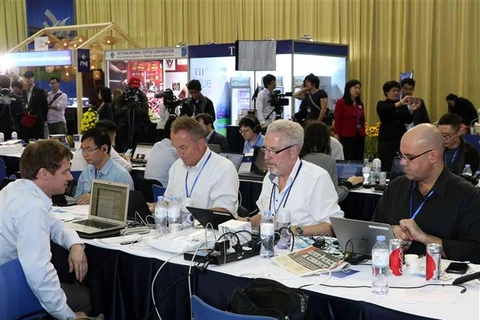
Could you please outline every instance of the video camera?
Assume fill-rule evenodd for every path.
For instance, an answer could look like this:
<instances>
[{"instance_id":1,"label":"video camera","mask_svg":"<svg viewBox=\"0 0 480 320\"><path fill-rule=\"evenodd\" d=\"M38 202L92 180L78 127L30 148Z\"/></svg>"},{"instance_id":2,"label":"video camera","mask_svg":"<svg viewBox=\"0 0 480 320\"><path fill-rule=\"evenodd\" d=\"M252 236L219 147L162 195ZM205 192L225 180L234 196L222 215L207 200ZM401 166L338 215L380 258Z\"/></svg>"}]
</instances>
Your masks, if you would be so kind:
<instances>
[{"instance_id":1,"label":"video camera","mask_svg":"<svg viewBox=\"0 0 480 320\"><path fill-rule=\"evenodd\" d=\"M171 89L167 89L162 92L157 93L155 94L155 98L163 98L163 103L164 105L167 109L170 115L175 115L175 110L177 106L178 106L185 101L176 97Z\"/></svg>"},{"instance_id":2,"label":"video camera","mask_svg":"<svg viewBox=\"0 0 480 320\"><path fill-rule=\"evenodd\" d=\"M128 85L125 91L124 98L124 99L130 103L140 103L139 95L138 94L138 90L134 90L129 86Z\"/></svg>"},{"instance_id":3,"label":"video camera","mask_svg":"<svg viewBox=\"0 0 480 320\"><path fill-rule=\"evenodd\" d=\"M292 96L292 93L284 93L284 94L279 90L273 90L270 94L268 103L275 108L274 109L274 110L276 114L276 118L281 118L281 116L283 112L283 106L285 106L289 105L289 101L290 100L285 97Z\"/></svg>"}]
</instances>

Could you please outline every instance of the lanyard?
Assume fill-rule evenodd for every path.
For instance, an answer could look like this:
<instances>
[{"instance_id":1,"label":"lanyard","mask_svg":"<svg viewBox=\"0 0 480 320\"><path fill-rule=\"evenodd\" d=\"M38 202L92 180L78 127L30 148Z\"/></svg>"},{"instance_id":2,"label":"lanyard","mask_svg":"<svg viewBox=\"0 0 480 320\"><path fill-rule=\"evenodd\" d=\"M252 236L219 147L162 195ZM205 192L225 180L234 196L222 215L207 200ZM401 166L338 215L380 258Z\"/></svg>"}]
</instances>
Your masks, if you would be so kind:
<instances>
[{"instance_id":1,"label":"lanyard","mask_svg":"<svg viewBox=\"0 0 480 320\"><path fill-rule=\"evenodd\" d=\"M433 192L433 190L430 191L426 197L420 204L412 216L413 206L413 197L414 187L413 183L412 183L410 195L410 217L411 219L415 219L416 217L422 209L426 201L432 196Z\"/></svg>"},{"instance_id":2,"label":"lanyard","mask_svg":"<svg viewBox=\"0 0 480 320\"><path fill-rule=\"evenodd\" d=\"M190 197L197 182L199 177L203 170L210 158L212 154L212 152L210 152L210 153L206 160L203 164L200 170L195 178L191 190L190 188L190 193L188 190L188 178L189 172L187 169L187 171L185 179L185 193L187 198L191 198Z\"/></svg>"},{"instance_id":3,"label":"lanyard","mask_svg":"<svg viewBox=\"0 0 480 320\"><path fill-rule=\"evenodd\" d=\"M259 145L258 144L261 137L261 133L258 133L257 137L253 145L250 145L251 148L259 147L263 147Z\"/></svg>"},{"instance_id":4,"label":"lanyard","mask_svg":"<svg viewBox=\"0 0 480 320\"><path fill-rule=\"evenodd\" d=\"M460 147L457 147L450 161L451 162L447 162L446 152L445 154L444 152L444 161L448 168L451 169L453 166L455 162Z\"/></svg>"},{"instance_id":5,"label":"lanyard","mask_svg":"<svg viewBox=\"0 0 480 320\"><path fill-rule=\"evenodd\" d=\"M282 205L283 202L283 206L284 208L286 204L292 187L298 176L303 163L301 160L300 163L294 178L287 188L284 194L283 195L281 200L278 206L279 207L275 206L276 199L276 195L275 188L277 185L272 182L273 185L271 195L270 197L269 210L271 210L272 199L273 200L274 212L276 214Z\"/></svg>"}]
</instances>

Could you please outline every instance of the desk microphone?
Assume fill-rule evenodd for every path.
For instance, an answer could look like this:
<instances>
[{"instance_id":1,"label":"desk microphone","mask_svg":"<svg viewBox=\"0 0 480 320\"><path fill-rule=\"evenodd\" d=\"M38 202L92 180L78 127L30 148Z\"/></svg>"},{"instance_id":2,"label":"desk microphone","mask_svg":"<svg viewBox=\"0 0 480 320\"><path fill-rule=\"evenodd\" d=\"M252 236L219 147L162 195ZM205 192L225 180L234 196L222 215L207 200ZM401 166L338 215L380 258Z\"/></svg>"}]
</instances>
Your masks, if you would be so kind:
<instances>
[{"instance_id":1,"label":"desk microphone","mask_svg":"<svg viewBox=\"0 0 480 320\"><path fill-rule=\"evenodd\" d=\"M452 285L456 285L463 284L463 283L477 279L480 279L480 272L476 272L465 276L460 277L456 279L452 282Z\"/></svg>"}]
</instances>

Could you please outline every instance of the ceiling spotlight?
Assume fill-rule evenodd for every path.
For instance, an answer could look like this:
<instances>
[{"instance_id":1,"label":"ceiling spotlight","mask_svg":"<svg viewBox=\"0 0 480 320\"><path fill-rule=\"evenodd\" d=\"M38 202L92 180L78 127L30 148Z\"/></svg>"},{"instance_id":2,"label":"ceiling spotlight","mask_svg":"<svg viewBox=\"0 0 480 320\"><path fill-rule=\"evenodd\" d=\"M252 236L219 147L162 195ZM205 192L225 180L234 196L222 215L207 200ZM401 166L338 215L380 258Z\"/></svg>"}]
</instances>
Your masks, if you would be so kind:
<instances>
[{"instance_id":1,"label":"ceiling spotlight","mask_svg":"<svg viewBox=\"0 0 480 320\"><path fill-rule=\"evenodd\" d=\"M314 41L312 35L311 35L306 34L302 36L301 39L302 40L313 42Z\"/></svg>"}]
</instances>

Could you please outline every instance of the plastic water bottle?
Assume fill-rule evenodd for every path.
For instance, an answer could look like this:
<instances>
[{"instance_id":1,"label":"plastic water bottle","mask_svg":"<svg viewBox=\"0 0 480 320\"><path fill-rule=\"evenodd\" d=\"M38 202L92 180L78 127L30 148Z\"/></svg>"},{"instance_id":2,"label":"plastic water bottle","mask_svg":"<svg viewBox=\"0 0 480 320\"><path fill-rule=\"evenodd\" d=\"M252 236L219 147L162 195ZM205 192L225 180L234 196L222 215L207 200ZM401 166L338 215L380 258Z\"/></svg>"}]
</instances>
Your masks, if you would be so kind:
<instances>
[{"instance_id":1,"label":"plastic water bottle","mask_svg":"<svg viewBox=\"0 0 480 320\"><path fill-rule=\"evenodd\" d=\"M17 140L18 139L18 135L16 131L12 131L11 135L11 139L13 140Z\"/></svg>"},{"instance_id":2,"label":"plastic water bottle","mask_svg":"<svg viewBox=\"0 0 480 320\"><path fill-rule=\"evenodd\" d=\"M372 162L372 171L374 171L375 180L374 183L379 179L381 171L381 160L377 158L375 158Z\"/></svg>"},{"instance_id":3,"label":"plastic water bottle","mask_svg":"<svg viewBox=\"0 0 480 320\"><path fill-rule=\"evenodd\" d=\"M178 202L177 197L173 196L172 196L169 203L168 210L168 223L170 232L176 232L181 230L182 229L181 218L181 210L180 205Z\"/></svg>"},{"instance_id":4,"label":"plastic water bottle","mask_svg":"<svg viewBox=\"0 0 480 320\"><path fill-rule=\"evenodd\" d=\"M155 208L155 225L157 233L162 234L162 235L167 233L168 231L168 204L164 201L164 197L163 196L159 196L156 203Z\"/></svg>"},{"instance_id":5,"label":"plastic water bottle","mask_svg":"<svg viewBox=\"0 0 480 320\"><path fill-rule=\"evenodd\" d=\"M462 175L469 176L471 177L473 173L472 172L470 165L471 164L465 164L465 166L462 172Z\"/></svg>"},{"instance_id":6,"label":"plastic water bottle","mask_svg":"<svg viewBox=\"0 0 480 320\"><path fill-rule=\"evenodd\" d=\"M276 217L277 230L279 230L280 234L280 238L277 244L277 248L282 249L288 249L290 245L291 234L290 233L288 228L290 227L291 221L291 214L289 210L285 208L281 208L277 213Z\"/></svg>"},{"instance_id":7,"label":"plastic water bottle","mask_svg":"<svg viewBox=\"0 0 480 320\"><path fill-rule=\"evenodd\" d=\"M389 287L388 284L389 260L389 248L385 240L385 236L379 234L376 238L376 242L372 249L372 283L371 288L373 293L379 295L387 295Z\"/></svg>"},{"instance_id":8,"label":"plastic water bottle","mask_svg":"<svg viewBox=\"0 0 480 320\"><path fill-rule=\"evenodd\" d=\"M262 218L260 228L261 245L260 254L261 258L270 258L274 256L274 239L275 235L274 234L275 230L274 221L274 217L270 210L265 210L262 215Z\"/></svg>"},{"instance_id":9,"label":"plastic water bottle","mask_svg":"<svg viewBox=\"0 0 480 320\"><path fill-rule=\"evenodd\" d=\"M0 132L0 142L4 142L5 141L4 134L3 132Z\"/></svg>"},{"instance_id":10,"label":"plastic water bottle","mask_svg":"<svg viewBox=\"0 0 480 320\"><path fill-rule=\"evenodd\" d=\"M478 188L480 188L480 171L479 169L476 173L476 179L478 179L478 182L476 186Z\"/></svg>"}]
</instances>

